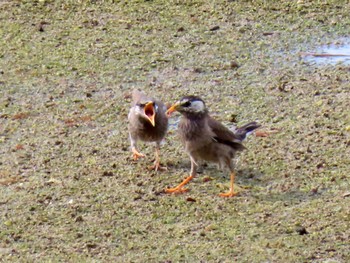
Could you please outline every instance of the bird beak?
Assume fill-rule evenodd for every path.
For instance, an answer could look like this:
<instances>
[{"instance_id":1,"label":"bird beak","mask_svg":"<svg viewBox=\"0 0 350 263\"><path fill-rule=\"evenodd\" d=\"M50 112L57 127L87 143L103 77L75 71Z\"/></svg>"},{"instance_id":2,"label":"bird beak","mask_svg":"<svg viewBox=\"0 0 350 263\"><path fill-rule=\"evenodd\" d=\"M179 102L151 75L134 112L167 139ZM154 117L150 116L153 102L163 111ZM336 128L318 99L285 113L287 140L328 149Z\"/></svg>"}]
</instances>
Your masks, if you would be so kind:
<instances>
[{"instance_id":1,"label":"bird beak","mask_svg":"<svg viewBox=\"0 0 350 263\"><path fill-rule=\"evenodd\" d=\"M145 115L148 119L154 128L155 126L155 115L156 115L154 107L153 102L149 102L145 105L144 109L144 113Z\"/></svg>"},{"instance_id":2,"label":"bird beak","mask_svg":"<svg viewBox=\"0 0 350 263\"><path fill-rule=\"evenodd\" d=\"M180 102L177 102L171 106L166 112L167 117L170 117L173 112L176 111L180 104L178 103Z\"/></svg>"}]
</instances>

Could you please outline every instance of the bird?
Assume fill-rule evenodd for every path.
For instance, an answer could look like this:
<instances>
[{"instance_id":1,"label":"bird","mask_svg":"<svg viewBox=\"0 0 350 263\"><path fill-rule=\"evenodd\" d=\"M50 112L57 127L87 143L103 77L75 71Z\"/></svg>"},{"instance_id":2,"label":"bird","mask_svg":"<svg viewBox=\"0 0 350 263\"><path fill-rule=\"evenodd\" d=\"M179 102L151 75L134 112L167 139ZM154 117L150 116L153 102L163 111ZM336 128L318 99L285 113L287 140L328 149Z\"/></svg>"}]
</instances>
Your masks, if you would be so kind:
<instances>
[{"instance_id":1,"label":"bird","mask_svg":"<svg viewBox=\"0 0 350 263\"><path fill-rule=\"evenodd\" d=\"M132 92L132 98L131 107L128 116L128 128L130 143L131 144L132 158L135 160L146 156L137 150L137 142L140 140L146 142L155 142L155 158L154 165L149 168L156 171L161 170L166 170L166 167L162 167L160 164L160 145L167 132L168 126L168 118L166 114L167 108L164 103L151 97L150 97L143 92L135 88Z\"/></svg>"},{"instance_id":2,"label":"bird","mask_svg":"<svg viewBox=\"0 0 350 263\"><path fill-rule=\"evenodd\" d=\"M185 150L189 155L191 162L191 167L190 176L184 179L177 187L164 189L166 193L181 193L189 190L183 187L192 180L196 175L196 170L198 166L198 161L201 160L218 163L221 168L227 167L230 171L230 188L228 192L218 194L222 197L232 197L238 194L234 190L234 182L235 176L233 160L237 151L241 151L245 149L242 143L247 134L262 126L256 122L252 122L237 128L233 132L228 128L218 121L211 117L204 101L199 96L185 96L170 107L166 113L168 117L175 111L181 112L182 116L178 128L179 135L181 140L184 145Z\"/></svg>"}]
</instances>

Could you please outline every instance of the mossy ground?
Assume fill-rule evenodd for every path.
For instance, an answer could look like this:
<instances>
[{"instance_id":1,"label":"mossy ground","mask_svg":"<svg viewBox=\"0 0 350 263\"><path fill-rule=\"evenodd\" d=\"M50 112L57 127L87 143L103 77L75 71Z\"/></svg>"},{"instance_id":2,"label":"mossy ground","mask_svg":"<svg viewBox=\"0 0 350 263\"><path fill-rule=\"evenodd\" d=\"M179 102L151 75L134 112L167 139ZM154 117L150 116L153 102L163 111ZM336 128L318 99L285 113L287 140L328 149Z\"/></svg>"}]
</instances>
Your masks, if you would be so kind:
<instances>
[{"instance_id":1,"label":"mossy ground","mask_svg":"<svg viewBox=\"0 0 350 263\"><path fill-rule=\"evenodd\" d=\"M350 82L349 67L340 65L319 67L305 63L299 53L350 34L349 1L119 1L40 1L1 1L0 6L0 95L0 190L0 261L39 262L234 262L349 262L350 240L349 184L350 178ZM276 129L280 131L266 138L250 136L246 143L248 150L241 154L237 166L236 185L240 187L240 195L230 199L219 198L217 194L228 189L229 178L227 173L210 164L203 169L202 174L189 185L191 191L182 195L166 195L161 192L166 186L173 186L188 174L190 163L172 128L162 148L162 160L169 168L168 172L154 173L144 168L152 162L153 150L151 145L141 146L147 158L136 163L131 160L126 126L130 100L129 93L132 88L139 88L168 102L173 102L183 95L196 94L202 96L214 117L227 124L233 119L239 124L258 119L264 130Z\"/></svg>"}]
</instances>

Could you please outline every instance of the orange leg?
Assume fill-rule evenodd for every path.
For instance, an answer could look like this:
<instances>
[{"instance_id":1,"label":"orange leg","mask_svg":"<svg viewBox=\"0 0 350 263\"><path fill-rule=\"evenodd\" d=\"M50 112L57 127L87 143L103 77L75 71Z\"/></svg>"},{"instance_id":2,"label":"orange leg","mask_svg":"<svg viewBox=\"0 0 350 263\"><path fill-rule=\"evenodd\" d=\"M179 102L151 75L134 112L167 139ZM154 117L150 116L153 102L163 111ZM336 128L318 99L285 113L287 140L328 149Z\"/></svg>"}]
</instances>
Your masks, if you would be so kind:
<instances>
[{"instance_id":1,"label":"orange leg","mask_svg":"<svg viewBox=\"0 0 350 263\"><path fill-rule=\"evenodd\" d=\"M184 180L177 186L173 188L171 188L165 189L165 192L168 193L183 193L188 191L188 189L184 188L183 187L196 176L197 172L197 164L195 159L190 155L191 161L191 173L189 177L188 177Z\"/></svg>"},{"instance_id":2,"label":"orange leg","mask_svg":"<svg viewBox=\"0 0 350 263\"><path fill-rule=\"evenodd\" d=\"M166 171L167 169L167 167L164 167L160 165L160 161L159 152L160 151L159 146L157 146L155 152L155 160L154 165L149 167L150 170L153 170L158 171L158 170L162 171Z\"/></svg>"},{"instance_id":3,"label":"orange leg","mask_svg":"<svg viewBox=\"0 0 350 263\"><path fill-rule=\"evenodd\" d=\"M219 196L224 197L232 197L237 195L238 194L234 192L234 180L235 174L232 170L230 177L230 190L228 192L224 193L220 193Z\"/></svg>"},{"instance_id":4,"label":"orange leg","mask_svg":"<svg viewBox=\"0 0 350 263\"><path fill-rule=\"evenodd\" d=\"M185 179L177 186L173 188L171 188L165 189L165 192L168 193L181 193L186 192L189 190L185 188L182 188L188 183L196 176L196 172L197 164L194 158L190 155L191 163L191 171L190 176Z\"/></svg>"},{"instance_id":5,"label":"orange leg","mask_svg":"<svg viewBox=\"0 0 350 263\"><path fill-rule=\"evenodd\" d=\"M173 188L171 188L165 189L165 192L168 193L181 193L186 192L189 190L184 188L183 188L188 182L192 180L194 176L190 176L188 177L182 181L179 185Z\"/></svg>"},{"instance_id":6,"label":"orange leg","mask_svg":"<svg viewBox=\"0 0 350 263\"><path fill-rule=\"evenodd\" d=\"M139 159L140 158L145 157L145 155L137 151L135 147L133 147L132 150L133 155L132 156L135 161Z\"/></svg>"}]
</instances>

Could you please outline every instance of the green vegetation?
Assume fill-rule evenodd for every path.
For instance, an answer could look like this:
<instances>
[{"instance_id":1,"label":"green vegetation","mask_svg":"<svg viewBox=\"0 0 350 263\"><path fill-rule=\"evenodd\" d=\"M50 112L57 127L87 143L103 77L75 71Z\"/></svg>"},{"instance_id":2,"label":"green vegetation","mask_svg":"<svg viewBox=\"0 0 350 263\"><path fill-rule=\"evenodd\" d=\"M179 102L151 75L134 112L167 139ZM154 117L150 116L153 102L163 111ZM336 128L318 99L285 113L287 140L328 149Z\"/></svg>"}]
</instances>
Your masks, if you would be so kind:
<instances>
[{"instance_id":1,"label":"green vegetation","mask_svg":"<svg viewBox=\"0 0 350 263\"><path fill-rule=\"evenodd\" d=\"M90 1L19 0L0 1L0 261L9 262L290 262L349 262L350 241L350 113L349 65L319 66L305 63L299 53L311 51L318 45L332 43L350 33L350 4L346 1L121 1ZM126 126L131 88L139 88L170 103L186 94L196 94L203 97L214 117L228 124L233 118L239 124L255 120L262 122L264 131L278 130L266 138L251 136L246 143L248 150L241 154L237 163L237 183L241 195L230 199L219 198L216 194L227 189L229 184L228 173L211 164L204 167L202 174L189 184L190 192L182 195L164 195L162 189L175 185L189 173L190 163L172 127L161 150L163 163L169 167L167 172L155 173L144 169L153 161L152 145L144 145L142 150L148 157L136 163L131 160Z\"/></svg>"}]
</instances>

